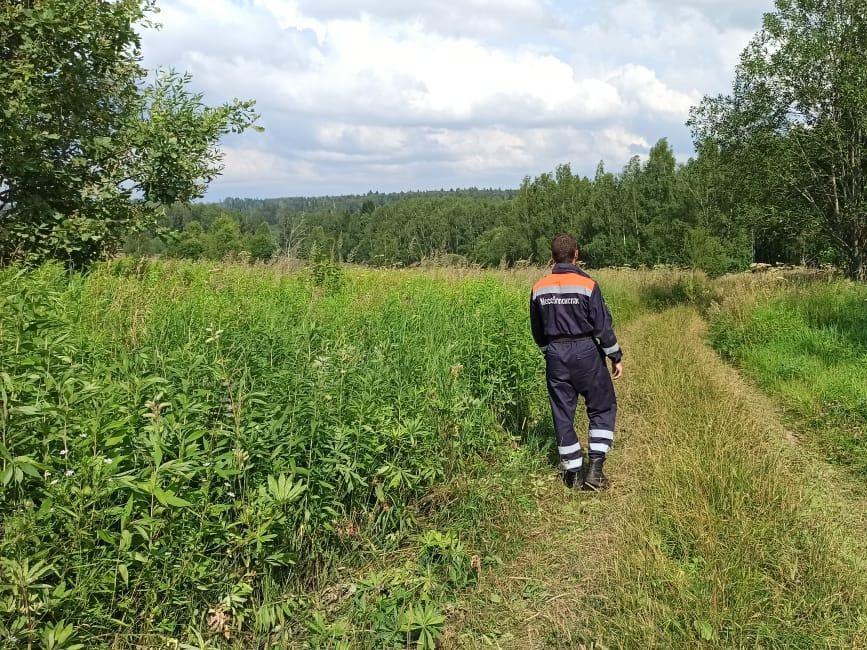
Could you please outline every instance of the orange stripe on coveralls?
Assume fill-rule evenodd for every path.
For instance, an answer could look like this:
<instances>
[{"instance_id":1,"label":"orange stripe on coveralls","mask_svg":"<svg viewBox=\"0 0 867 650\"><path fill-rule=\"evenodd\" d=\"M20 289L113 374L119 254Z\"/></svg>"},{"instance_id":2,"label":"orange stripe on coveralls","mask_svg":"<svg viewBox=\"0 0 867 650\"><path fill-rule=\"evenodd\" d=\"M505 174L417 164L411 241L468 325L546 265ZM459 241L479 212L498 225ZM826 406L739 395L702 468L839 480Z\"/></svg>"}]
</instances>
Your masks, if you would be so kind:
<instances>
[{"instance_id":1,"label":"orange stripe on coveralls","mask_svg":"<svg viewBox=\"0 0 867 650\"><path fill-rule=\"evenodd\" d=\"M533 291L549 287L558 286L580 286L592 292L596 285L595 281L589 278L573 273L568 274L554 274L547 276L536 283L533 287Z\"/></svg>"}]
</instances>

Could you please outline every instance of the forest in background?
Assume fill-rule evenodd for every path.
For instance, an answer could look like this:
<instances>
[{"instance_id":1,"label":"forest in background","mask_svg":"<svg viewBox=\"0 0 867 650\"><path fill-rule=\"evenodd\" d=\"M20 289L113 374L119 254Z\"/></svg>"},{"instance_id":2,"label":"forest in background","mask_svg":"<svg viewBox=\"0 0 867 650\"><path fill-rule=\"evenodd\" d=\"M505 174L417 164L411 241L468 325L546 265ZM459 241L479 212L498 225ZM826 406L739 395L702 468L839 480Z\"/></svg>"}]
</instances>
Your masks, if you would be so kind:
<instances>
[{"instance_id":1,"label":"forest in background","mask_svg":"<svg viewBox=\"0 0 867 650\"><path fill-rule=\"evenodd\" d=\"M412 265L431 258L453 264L510 265L524 261L539 264L548 263L550 238L563 230L575 234L582 246L582 261L592 267L616 266L639 267L670 265L703 269L713 275L746 269L752 262L820 265L841 263L838 254L820 228L793 217L793 207L764 200L742 190L743 179L716 147L707 146L685 164L679 164L666 138L653 146L645 160L636 155L618 172L609 171L600 161L592 178L573 173L570 164L559 165L556 170L525 178L517 190L478 189L323 197L259 199L228 198L222 202L169 206L154 228L131 235L124 248L129 254L212 259L248 254L253 260L264 260L278 254L300 257L325 256L336 260L378 265Z\"/></svg>"},{"instance_id":2,"label":"forest in background","mask_svg":"<svg viewBox=\"0 0 867 650\"><path fill-rule=\"evenodd\" d=\"M467 192L402 197L382 202L320 199L309 202L227 202L221 209L227 214L212 234L198 232L195 206L181 232L160 240L164 251L174 255L228 229L230 220L256 223L260 235L272 234L274 249L309 257L311 252L357 262L408 265L432 256L489 265L521 261L547 263L549 238L562 230L573 232L582 244L582 259L592 267L674 265L701 268L714 275L745 268L751 261L835 265L850 277L867 281L867 19L862 0L806 1L777 0L775 11L765 14L762 27L741 54L730 94L707 96L691 110L688 122L697 154L681 166L665 138L652 147L644 161L635 156L616 174L600 164L592 179L574 174L568 164L523 181L514 196ZM158 252L154 232L127 247L132 252ZM171 209L161 228L176 227L177 211Z\"/></svg>"},{"instance_id":3,"label":"forest in background","mask_svg":"<svg viewBox=\"0 0 867 650\"><path fill-rule=\"evenodd\" d=\"M542 264L548 262L550 237L564 230L575 234L582 244L582 260L592 267L673 265L702 268L712 274L741 270L754 261L816 264L834 262L834 255L821 240L802 231L786 232L779 212L762 213L760 207L740 199L719 156L710 150L680 166L665 138L653 147L645 161L635 155L619 173L607 170L601 162L593 178L574 174L567 163L534 178L526 177L518 190L464 190L308 198L262 199L227 199L221 203L170 206L155 228L130 237L125 248L130 254L216 259L245 252L253 259L267 259L278 253L306 258L325 255L338 260L380 265L409 265L433 258L452 263L470 263L492 266L526 261Z\"/></svg>"}]
</instances>

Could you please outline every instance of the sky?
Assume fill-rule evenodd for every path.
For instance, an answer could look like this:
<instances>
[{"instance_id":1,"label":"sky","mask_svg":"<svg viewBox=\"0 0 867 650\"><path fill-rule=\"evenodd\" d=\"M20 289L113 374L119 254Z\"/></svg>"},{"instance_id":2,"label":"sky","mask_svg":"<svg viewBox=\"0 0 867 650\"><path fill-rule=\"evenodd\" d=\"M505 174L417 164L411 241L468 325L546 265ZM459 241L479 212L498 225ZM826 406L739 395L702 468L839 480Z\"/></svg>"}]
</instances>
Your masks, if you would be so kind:
<instances>
[{"instance_id":1,"label":"sky","mask_svg":"<svg viewBox=\"0 0 867 650\"><path fill-rule=\"evenodd\" d=\"M634 154L644 156L655 142L666 136L682 162L694 152L686 122L690 108L704 95L728 92L740 52L758 28L772 0L366 0L159 0L161 29L143 32L145 67L190 71L193 86L211 104L238 98L255 98L264 130L225 138L225 171L211 186L206 198L302 196L466 187L516 188L522 180L569 162L576 173L592 175L600 159L611 170L620 170Z\"/></svg>"}]
</instances>

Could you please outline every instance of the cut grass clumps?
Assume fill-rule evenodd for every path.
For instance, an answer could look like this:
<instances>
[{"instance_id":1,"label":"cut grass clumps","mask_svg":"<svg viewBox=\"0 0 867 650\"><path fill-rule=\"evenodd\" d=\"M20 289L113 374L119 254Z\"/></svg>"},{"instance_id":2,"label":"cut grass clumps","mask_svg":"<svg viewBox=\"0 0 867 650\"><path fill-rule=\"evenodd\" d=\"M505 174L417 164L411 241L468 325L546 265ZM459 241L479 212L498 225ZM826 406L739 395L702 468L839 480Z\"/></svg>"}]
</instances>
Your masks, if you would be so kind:
<instances>
[{"instance_id":1,"label":"cut grass clumps","mask_svg":"<svg viewBox=\"0 0 867 650\"><path fill-rule=\"evenodd\" d=\"M544 404L539 355L526 330L527 288L511 287L488 275L438 280L424 274L314 268L294 275L222 265L118 260L83 278L50 266L33 271L0 270L0 433L2 437L0 636L27 646L60 620L74 626L71 640L89 647L158 646L174 639L192 643L201 635L215 645L302 644L308 636L358 646L434 638L439 626L434 600L469 581L473 554L492 539L492 525L519 517L519 506L477 496L478 487L452 491L458 502L422 498L459 476L468 487L521 452L514 443L539 423ZM389 612L370 624L351 604L373 605L341 582L393 552L402 559L374 587ZM445 508L461 513L444 538L421 538L428 552L404 564L401 548L415 546L428 521L446 521ZM506 496L523 477L507 470L503 475Z\"/></svg>"},{"instance_id":2,"label":"cut grass clumps","mask_svg":"<svg viewBox=\"0 0 867 650\"><path fill-rule=\"evenodd\" d=\"M814 450L853 470L867 481L867 287L842 280L785 281L774 293L761 293L746 302L746 307L736 304L737 295L714 315L711 330L711 338L715 347L761 386L779 398L794 418L793 425L804 433L805 440Z\"/></svg>"}]
</instances>

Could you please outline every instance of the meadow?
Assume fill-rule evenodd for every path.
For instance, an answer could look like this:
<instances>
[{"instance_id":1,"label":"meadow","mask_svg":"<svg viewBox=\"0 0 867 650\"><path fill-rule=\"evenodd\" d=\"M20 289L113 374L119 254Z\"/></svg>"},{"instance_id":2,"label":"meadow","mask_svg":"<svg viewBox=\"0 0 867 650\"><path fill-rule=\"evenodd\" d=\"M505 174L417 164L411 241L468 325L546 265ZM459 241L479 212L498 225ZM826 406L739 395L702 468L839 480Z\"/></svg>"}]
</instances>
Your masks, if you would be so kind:
<instances>
[{"instance_id":1,"label":"meadow","mask_svg":"<svg viewBox=\"0 0 867 650\"><path fill-rule=\"evenodd\" d=\"M487 272L453 269L376 270L321 263L295 267L123 259L101 264L89 275L68 274L58 267L0 270L0 423L2 466L0 565L0 634L6 647L85 648L682 647L862 647L867 629L863 494L846 469L840 474L817 449L791 445L767 404L710 350L700 309L712 318L711 337L726 351L749 349L719 342L736 316L725 295L762 292L738 278L713 283L699 272L606 270L598 273L627 351L630 376L621 386L622 431L610 464L616 487L604 497L570 494L557 482L541 358L527 331L528 288L540 269ZM818 472L824 479L814 490L807 478ZM787 296L768 284L764 296Z\"/></svg>"},{"instance_id":2,"label":"meadow","mask_svg":"<svg viewBox=\"0 0 867 650\"><path fill-rule=\"evenodd\" d=\"M711 336L716 349L780 402L789 415L793 427L802 434L804 443L832 462L848 466L867 483L867 286L838 278L802 276L788 274L740 283L741 288L731 299L723 300L721 309L714 319Z\"/></svg>"}]
</instances>

